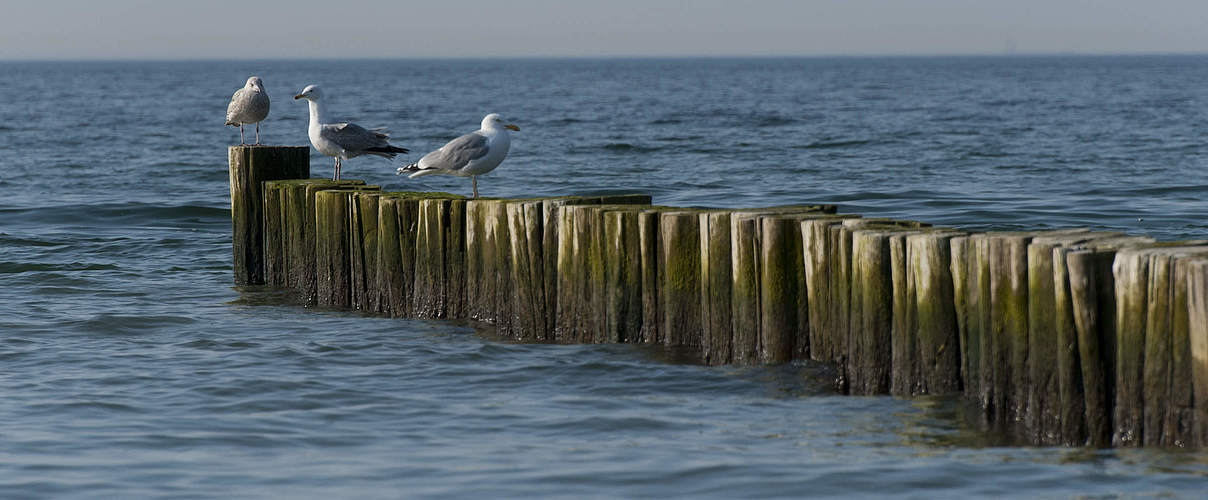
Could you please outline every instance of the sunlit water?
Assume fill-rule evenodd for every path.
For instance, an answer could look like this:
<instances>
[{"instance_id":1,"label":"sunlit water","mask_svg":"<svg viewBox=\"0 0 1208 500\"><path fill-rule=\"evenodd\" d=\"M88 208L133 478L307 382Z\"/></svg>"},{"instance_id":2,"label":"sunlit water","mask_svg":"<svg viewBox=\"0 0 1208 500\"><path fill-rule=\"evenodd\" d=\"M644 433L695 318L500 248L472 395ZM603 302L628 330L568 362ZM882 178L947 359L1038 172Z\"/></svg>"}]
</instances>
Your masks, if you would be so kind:
<instances>
[{"instance_id":1,"label":"sunlit water","mask_svg":"<svg viewBox=\"0 0 1208 500\"><path fill-rule=\"evenodd\" d=\"M1102 450L1015 447L969 423L961 400L835 396L827 366L807 364L751 368L696 366L658 349L621 345L561 346L505 343L467 324L386 319L299 307L271 289L232 290L225 146L238 141L237 130L221 126L228 97L252 73L263 77L274 104L261 136L268 144L305 144L306 106L290 97L308 83L323 84L333 115L394 130L395 143L423 153L476 126L484 114L497 111L520 125L509 160L479 183L484 196L521 196L640 191L671 205L748 206L830 201L847 212L921 220L970 229L1088 226L1172 239L1208 237L1208 178L1203 140L1208 127L1208 57L1039 58L115 63L0 64L0 444L0 498L175 498L592 497L982 496L1061 497L1082 495L1199 496L1208 488L1208 452L1168 450ZM345 164L344 175L395 189L469 190L465 179L429 177L413 181L392 174L403 162L361 157ZM331 159L315 156L311 172L329 176Z\"/></svg>"}]
</instances>

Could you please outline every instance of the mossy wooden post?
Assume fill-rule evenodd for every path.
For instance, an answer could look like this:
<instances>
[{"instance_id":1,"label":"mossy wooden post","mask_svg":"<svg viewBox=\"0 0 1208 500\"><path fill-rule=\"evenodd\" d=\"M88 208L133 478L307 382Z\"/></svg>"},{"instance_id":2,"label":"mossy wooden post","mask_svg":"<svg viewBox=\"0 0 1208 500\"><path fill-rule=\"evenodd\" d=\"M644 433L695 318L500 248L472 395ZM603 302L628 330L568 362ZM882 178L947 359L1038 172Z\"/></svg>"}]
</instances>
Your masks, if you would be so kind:
<instances>
[{"instance_id":1,"label":"mossy wooden post","mask_svg":"<svg viewBox=\"0 0 1208 500\"><path fill-rule=\"evenodd\" d=\"M263 185L263 230L264 284L278 287L286 285L287 254L286 249L287 221L286 214L287 208L285 204L286 188L278 183L282 181L266 181Z\"/></svg>"},{"instance_id":2,"label":"mossy wooden post","mask_svg":"<svg viewBox=\"0 0 1208 500\"><path fill-rule=\"evenodd\" d=\"M971 263L972 248L970 236L957 236L950 239L950 273L952 277L954 310L956 317L961 358L961 379L965 396L970 397L977 394L977 360L978 349L970 342L970 323L973 319L970 304L970 297L972 284L971 273Z\"/></svg>"},{"instance_id":3,"label":"mossy wooden post","mask_svg":"<svg viewBox=\"0 0 1208 500\"><path fill-rule=\"evenodd\" d=\"M306 283L305 278L313 269L313 264L308 264L308 260L313 258L313 236L310 232L313 228L313 213L307 211L307 181L297 180L293 181L274 181L282 186L282 211L284 238L283 251L285 255L283 264L284 286L296 290L304 289Z\"/></svg>"},{"instance_id":4,"label":"mossy wooden post","mask_svg":"<svg viewBox=\"0 0 1208 500\"><path fill-rule=\"evenodd\" d=\"M914 309L914 322L919 364L919 392L926 394L946 394L961 391L961 345L955 305L955 294L951 272L951 240L963 233L939 231L929 231L921 233L905 235L909 264L908 278L916 301Z\"/></svg>"},{"instance_id":5,"label":"mossy wooden post","mask_svg":"<svg viewBox=\"0 0 1208 500\"><path fill-rule=\"evenodd\" d=\"M701 346L702 328L701 294L700 231L698 213L691 211L669 211L660 214L659 224L658 284L660 329L663 345L697 347Z\"/></svg>"},{"instance_id":6,"label":"mossy wooden post","mask_svg":"<svg viewBox=\"0 0 1208 500\"><path fill-rule=\"evenodd\" d=\"M1187 280L1189 339L1189 345L1191 369L1191 386L1193 393L1193 427L1194 445L1199 446L1208 446L1208 259L1197 259L1189 264Z\"/></svg>"},{"instance_id":7,"label":"mossy wooden post","mask_svg":"<svg viewBox=\"0 0 1208 500\"><path fill-rule=\"evenodd\" d=\"M560 342L577 343L595 342L597 333L604 330L603 324L596 324L600 317L597 306L602 308L604 291L601 286L603 282L602 241L597 236L596 214L592 206L563 206L560 215L558 254L558 303L556 336Z\"/></svg>"},{"instance_id":8,"label":"mossy wooden post","mask_svg":"<svg viewBox=\"0 0 1208 500\"><path fill-rule=\"evenodd\" d=\"M808 218L801 222L804 270L805 274L809 324L809 356L812 360L829 362L838 358L835 340L838 331L846 331L846 326L839 326L839 322L846 325L846 318L836 317L837 308L832 299L835 295L833 289L836 285L839 263L834 260L840 255L835 246L839 241L834 235L844 222L843 218L852 216Z\"/></svg>"},{"instance_id":9,"label":"mossy wooden post","mask_svg":"<svg viewBox=\"0 0 1208 500\"><path fill-rule=\"evenodd\" d=\"M731 360L735 364L749 365L759 363L760 329L760 259L761 251L758 220L755 215L735 213L730 218L731 246L731 321L733 334Z\"/></svg>"},{"instance_id":10,"label":"mossy wooden post","mask_svg":"<svg viewBox=\"0 0 1208 500\"><path fill-rule=\"evenodd\" d=\"M312 306L318 304L318 278L317 247L318 243L316 197L318 192L326 190L337 189L353 190L365 188L377 189L376 185L369 188L362 180L351 180L333 181L325 179L315 179L305 183L304 188L305 240L302 254L303 258L299 260L301 267L301 284L297 289L304 304L308 306Z\"/></svg>"},{"instance_id":11,"label":"mossy wooden post","mask_svg":"<svg viewBox=\"0 0 1208 500\"><path fill-rule=\"evenodd\" d=\"M316 304L323 307L351 308L354 282L352 276L352 260L355 253L353 248L359 238L353 235L360 232L353 219L353 197L358 190L377 190L378 186L357 186L347 188L323 190L315 193L315 222Z\"/></svg>"},{"instance_id":12,"label":"mossy wooden post","mask_svg":"<svg viewBox=\"0 0 1208 500\"><path fill-rule=\"evenodd\" d=\"M1026 404L1027 385L1028 291L1027 246L1033 235L1021 233L989 233L991 348L985 353L992 360L995 395L992 405L993 420L1003 424L1016 421Z\"/></svg>"},{"instance_id":13,"label":"mossy wooden post","mask_svg":"<svg viewBox=\"0 0 1208 500\"><path fill-rule=\"evenodd\" d=\"M1084 397L1086 436L1086 443L1093 446L1109 446L1112 438L1113 399L1115 388L1115 284L1112 269L1115 250L1103 250L1085 249L1066 253L1066 264L1069 275L1070 292L1077 336Z\"/></svg>"},{"instance_id":14,"label":"mossy wooden post","mask_svg":"<svg viewBox=\"0 0 1208 500\"><path fill-rule=\"evenodd\" d=\"M263 181L290 179L304 179L309 177L309 146L229 146L229 181L231 204L233 264L235 285L259 285L265 283L264 259Z\"/></svg>"},{"instance_id":15,"label":"mossy wooden post","mask_svg":"<svg viewBox=\"0 0 1208 500\"><path fill-rule=\"evenodd\" d=\"M701 263L701 302L703 318L702 347L702 357L705 364L716 365L731 363L733 337L731 316L732 298L731 289L733 281L732 272L733 266L731 256L732 247L731 224L731 214L727 212L703 212L698 215L700 227Z\"/></svg>"},{"instance_id":16,"label":"mossy wooden post","mask_svg":"<svg viewBox=\"0 0 1208 500\"><path fill-rule=\"evenodd\" d=\"M643 318L641 252L638 220L639 212L635 209L604 210L605 278L605 331L608 337L618 342L636 343L641 341L642 322Z\"/></svg>"},{"instance_id":17,"label":"mossy wooden post","mask_svg":"<svg viewBox=\"0 0 1208 500\"><path fill-rule=\"evenodd\" d=\"M467 281L466 259L467 243L467 221L466 214L467 200L460 196L441 193L447 198L448 214L448 221L445 227L444 248L446 275L446 296L445 313L447 318L458 319L468 318L468 288L473 285Z\"/></svg>"},{"instance_id":18,"label":"mossy wooden post","mask_svg":"<svg viewBox=\"0 0 1208 500\"><path fill-rule=\"evenodd\" d=\"M1087 233L1036 235L1027 246L1028 280L1028 327L1027 366L1029 383L1026 388L1026 403L1023 418L1027 433L1034 443L1048 445L1060 443L1062 439L1061 429L1060 380L1059 371L1062 346L1059 342L1059 323L1063 320L1058 309L1064 306L1058 301L1059 273L1055 270L1054 249L1078 243L1094 237ZM1059 286L1066 286L1063 279Z\"/></svg>"},{"instance_id":19,"label":"mossy wooden post","mask_svg":"<svg viewBox=\"0 0 1208 500\"><path fill-rule=\"evenodd\" d=\"M1116 300L1116 323L1115 394L1112 444L1116 446L1140 446L1143 442L1143 368L1149 285L1149 254L1143 249L1124 249L1117 252L1113 266Z\"/></svg>"},{"instance_id":20,"label":"mossy wooden post","mask_svg":"<svg viewBox=\"0 0 1208 500\"><path fill-rule=\"evenodd\" d=\"M889 290L891 311L889 340L892 369L890 371L892 381L888 392L897 395L912 395L921 392L922 367L919 357L919 341L917 329L917 317L915 288L911 278L905 236L891 233L887 235L887 264L885 269L891 282ZM857 264L853 234L853 260L852 264L853 284L853 295L852 310L854 315L856 309L855 296L856 281L854 280ZM855 341L854 325L849 337ZM853 381L857 375L849 373Z\"/></svg>"},{"instance_id":21,"label":"mossy wooden post","mask_svg":"<svg viewBox=\"0 0 1208 500\"><path fill-rule=\"evenodd\" d=\"M829 228L831 241L830 245L831 255L829 259L832 265L830 295L827 300L831 307L831 316L835 319L830 336L833 356L830 361L835 363L837 370L835 386L840 393L847 393L849 389L849 376L846 371L849 348L850 310L851 298L852 231L849 226L859 224L851 220L846 220Z\"/></svg>"},{"instance_id":22,"label":"mossy wooden post","mask_svg":"<svg viewBox=\"0 0 1208 500\"><path fill-rule=\"evenodd\" d=\"M1061 444L1076 446L1082 445L1087 441L1085 411L1085 397L1075 315L1075 309L1067 256L1074 247L1058 246L1052 249L1052 265L1054 280L1054 312L1053 325L1055 330L1057 367L1055 375L1058 393L1055 412L1057 418L1055 432Z\"/></svg>"},{"instance_id":23,"label":"mossy wooden post","mask_svg":"<svg viewBox=\"0 0 1208 500\"><path fill-rule=\"evenodd\" d=\"M805 271L800 230L800 218L791 216L760 216L760 259L759 263L760 279L760 358L766 363L782 363L808 355L808 313L806 303Z\"/></svg>"},{"instance_id":24,"label":"mossy wooden post","mask_svg":"<svg viewBox=\"0 0 1208 500\"><path fill-rule=\"evenodd\" d=\"M447 318L447 307L449 299L449 282L447 278L446 237L450 223L450 200L437 198L421 198L418 202L418 208L416 221L415 272L412 290L413 313L418 318Z\"/></svg>"},{"instance_id":25,"label":"mossy wooden post","mask_svg":"<svg viewBox=\"0 0 1208 500\"><path fill-rule=\"evenodd\" d=\"M514 320L512 324L511 335L514 339L529 341L546 340L544 277L542 212L542 200L510 202L506 205L512 264L512 299Z\"/></svg>"},{"instance_id":26,"label":"mossy wooden post","mask_svg":"<svg viewBox=\"0 0 1208 500\"><path fill-rule=\"evenodd\" d=\"M506 337L512 337L512 304L513 300L512 279L511 235L508 226L505 200L492 200L487 202L485 207L484 274L479 285L491 290L491 302L485 306L490 309L485 314L484 320L494 324L497 332Z\"/></svg>"},{"instance_id":27,"label":"mossy wooden post","mask_svg":"<svg viewBox=\"0 0 1208 500\"><path fill-rule=\"evenodd\" d=\"M486 221L490 200L473 199L468 201L466 206L466 280L470 285L467 290L467 318L478 321L491 321L494 307L495 279L487 280L486 260L490 254L487 247L487 226Z\"/></svg>"},{"instance_id":28,"label":"mossy wooden post","mask_svg":"<svg viewBox=\"0 0 1208 500\"><path fill-rule=\"evenodd\" d=\"M1190 318L1190 291L1188 286L1194 260L1201 259L1200 255L1191 254L1179 256L1175 259L1171 277L1173 290L1171 298L1170 361L1169 377L1163 381L1171 389L1166 411L1162 414L1164 433L1160 445L1180 447L1198 446L1195 429L1194 372L1194 364L1192 356L1192 340Z\"/></svg>"},{"instance_id":29,"label":"mossy wooden post","mask_svg":"<svg viewBox=\"0 0 1208 500\"><path fill-rule=\"evenodd\" d=\"M407 287L402 284L403 263L400 246L402 238L398 211L400 200L394 196L384 195L379 198L378 225L379 232L376 262L377 266L376 275L377 293L379 297L381 312L393 317L405 317L405 308L403 294Z\"/></svg>"},{"instance_id":30,"label":"mossy wooden post","mask_svg":"<svg viewBox=\"0 0 1208 500\"><path fill-rule=\"evenodd\" d=\"M866 395L885 394L889 392L894 361L890 347L897 344L891 337L894 305L894 282L891 271L890 238L894 233L890 231L871 229L859 229L852 232L852 264L850 336L846 371L849 381L849 392L854 395Z\"/></svg>"},{"instance_id":31,"label":"mossy wooden post","mask_svg":"<svg viewBox=\"0 0 1208 500\"><path fill-rule=\"evenodd\" d=\"M378 224L379 216L379 200L380 192L360 192L355 194L352 200L353 217L352 221L356 230L353 235L358 245L354 245L351 270L353 283L352 294L352 308L372 313L381 312L381 303L378 292L377 277L378 266L376 260L378 256L379 232Z\"/></svg>"},{"instance_id":32,"label":"mossy wooden post","mask_svg":"<svg viewBox=\"0 0 1208 500\"><path fill-rule=\"evenodd\" d=\"M970 282L969 309L970 313L969 334L971 349L976 349L978 362L977 367L978 402L983 410L983 416L988 421L992 419L999 398L998 394L1004 390L997 382L998 354L997 344L992 323L993 281L991 277L990 237L985 234L977 234L971 241Z\"/></svg>"}]
</instances>

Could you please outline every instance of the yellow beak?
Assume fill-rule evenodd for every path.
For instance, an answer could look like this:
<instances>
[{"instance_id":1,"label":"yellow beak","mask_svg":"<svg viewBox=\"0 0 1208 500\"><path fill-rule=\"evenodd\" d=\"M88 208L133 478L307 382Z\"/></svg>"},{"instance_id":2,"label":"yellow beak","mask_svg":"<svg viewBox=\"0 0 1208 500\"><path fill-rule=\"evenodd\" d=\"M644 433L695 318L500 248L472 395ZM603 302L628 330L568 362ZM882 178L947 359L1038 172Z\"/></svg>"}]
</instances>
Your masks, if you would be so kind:
<instances>
[{"instance_id":1,"label":"yellow beak","mask_svg":"<svg viewBox=\"0 0 1208 500\"><path fill-rule=\"evenodd\" d=\"M506 124L504 127L510 130L515 131L519 131L520 129L517 125L513 124Z\"/></svg>"}]
</instances>

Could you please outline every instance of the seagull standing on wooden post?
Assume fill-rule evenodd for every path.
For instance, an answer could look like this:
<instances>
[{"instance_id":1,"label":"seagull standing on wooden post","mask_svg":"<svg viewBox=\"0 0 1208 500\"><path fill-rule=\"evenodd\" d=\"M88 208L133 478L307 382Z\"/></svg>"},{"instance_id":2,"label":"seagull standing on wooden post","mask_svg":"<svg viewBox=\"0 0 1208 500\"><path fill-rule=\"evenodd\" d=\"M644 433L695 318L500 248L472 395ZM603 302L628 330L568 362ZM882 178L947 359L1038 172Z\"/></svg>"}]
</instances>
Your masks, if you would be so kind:
<instances>
[{"instance_id":1,"label":"seagull standing on wooden post","mask_svg":"<svg viewBox=\"0 0 1208 500\"><path fill-rule=\"evenodd\" d=\"M252 76L246 81L245 86L234 93L228 106L225 125L238 126L240 130L241 145L245 145L243 124L256 123L256 145L260 145L259 134L259 122L267 117L270 107L270 101L260 78L256 76Z\"/></svg>"},{"instance_id":2,"label":"seagull standing on wooden post","mask_svg":"<svg viewBox=\"0 0 1208 500\"><path fill-rule=\"evenodd\" d=\"M492 113L483 118L480 130L460 136L434 151L421 158L418 162L398 169L397 174L410 173L409 178L438 174L472 178L473 197L478 198L477 176L486 174L494 169L505 159L510 147L510 137L509 130L519 131L519 127L514 124L504 122L500 115Z\"/></svg>"},{"instance_id":3,"label":"seagull standing on wooden post","mask_svg":"<svg viewBox=\"0 0 1208 500\"><path fill-rule=\"evenodd\" d=\"M409 149L392 146L388 143L389 135L381 128L369 130L352 123L329 123L325 121L326 115L320 103L321 91L317 85L309 85L293 98L306 99L309 103L309 117L308 136L313 147L321 153L335 158L335 166L333 180L339 180L343 160L367 154L393 159L398 153L408 153Z\"/></svg>"}]
</instances>

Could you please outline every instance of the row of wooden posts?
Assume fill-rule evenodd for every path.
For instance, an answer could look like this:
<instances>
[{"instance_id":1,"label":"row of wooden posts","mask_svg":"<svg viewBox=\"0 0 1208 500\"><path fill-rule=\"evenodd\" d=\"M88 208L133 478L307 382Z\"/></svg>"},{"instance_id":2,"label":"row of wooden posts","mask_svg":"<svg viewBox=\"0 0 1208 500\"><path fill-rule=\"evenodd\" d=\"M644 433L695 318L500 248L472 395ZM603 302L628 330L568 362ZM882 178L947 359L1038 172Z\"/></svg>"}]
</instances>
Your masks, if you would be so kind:
<instances>
[{"instance_id":1,"label":"row of wooden posts","mask_svg":"<svg viewBox=\"0 0 1208 500\"><path fill-rule=\"evenodd\" d=\"M914 222L838 214L831 204L748 209L690 209L650 205L651 197L633 194L515 199L468 199L446 193L386 192L364 182L311 179L305 147L233 147L229 150L236 282L290 288L308 305L352 309L394 317L468 319L492 325L498 334L521 341L572 343L620 342L664 345L691 350L706 364L770 364L804 360L832 363L838 390L846 394L907 396L962 393L978 403L988 424L1009 431L1028 443L1106 446L1203 446L1208 443L1208 247L1201 242L1159 243L1150 238L1083 229L975 233Z\"/></svg>"}]
</instances>

